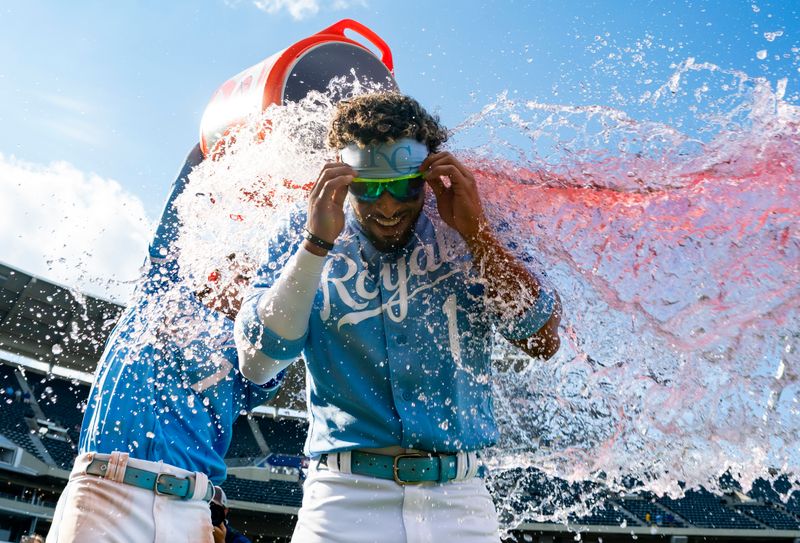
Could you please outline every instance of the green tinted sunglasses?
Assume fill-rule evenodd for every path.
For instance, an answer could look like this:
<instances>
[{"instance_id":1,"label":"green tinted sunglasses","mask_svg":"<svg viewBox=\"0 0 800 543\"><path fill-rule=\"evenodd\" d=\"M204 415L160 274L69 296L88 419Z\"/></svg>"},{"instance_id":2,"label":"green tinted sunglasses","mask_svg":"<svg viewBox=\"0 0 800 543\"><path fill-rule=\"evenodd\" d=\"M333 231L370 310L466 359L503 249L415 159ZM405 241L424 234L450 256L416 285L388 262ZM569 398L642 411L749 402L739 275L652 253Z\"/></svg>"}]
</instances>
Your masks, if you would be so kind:
<instances>
[{"instance_id":1,"label":"green tinted sunglasses","mask_svg":"<svg viewBox=\"0 0 800 543\"><path fill-rule=\"evenodd\" d=\"M391 196L397 200L403 202L411 201L416 199L422 191L425 183L422 171L407 175L398 177L380 179L362 178L356 177L349 186L349 190L359 201L370 202L377 200L384 191L388 191Z\"/></svg>"}]
</instances>

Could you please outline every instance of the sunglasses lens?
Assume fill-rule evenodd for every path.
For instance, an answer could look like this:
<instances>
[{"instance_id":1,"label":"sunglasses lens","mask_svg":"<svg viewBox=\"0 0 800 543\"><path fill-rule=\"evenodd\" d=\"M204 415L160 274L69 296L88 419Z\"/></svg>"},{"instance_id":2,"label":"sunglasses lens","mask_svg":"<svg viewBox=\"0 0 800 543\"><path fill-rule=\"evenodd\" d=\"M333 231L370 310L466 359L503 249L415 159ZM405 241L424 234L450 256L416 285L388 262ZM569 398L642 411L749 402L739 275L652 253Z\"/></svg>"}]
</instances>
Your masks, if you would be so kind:
<instances>
[{"instance_id":1,"label":"sunglasses lens","mask_svg":"<svg viewBox=\"0 0 800 543\"><path fill-rule=\"evenodd\" d=\"M419 195L424 185L424 180L421 178L399 180L388 184L387 189L394 198L400 201L408 201L416 199Z\"/></svg>"},{"instance_id":2,"label":"sunglasses lens","mask_svg":"<svg viewBox=\"0 0 800 543\"><path fill-rule=\"evenodd\" d=\"M356 196L359 200L366 201L372 201L377 200L385 189L385 183L375 182L355 182L350 184L349 191Z\"/></svg>"},{"instance_id":3,"label":"sunglasses lens","mask_svg":"<svg viewBox=\"0 0 800 543\"><path fill-rule=\"evenodd\" d=\"M424 180L421 175L417 177L377 182L367 181L352 182L349 187L350 192L356 196L359 200L366 201L372 201L377 200L384 191L388 191L392 197L403 202L416 199L422 191L424 184Z\"/></svg>"}]
</instances>

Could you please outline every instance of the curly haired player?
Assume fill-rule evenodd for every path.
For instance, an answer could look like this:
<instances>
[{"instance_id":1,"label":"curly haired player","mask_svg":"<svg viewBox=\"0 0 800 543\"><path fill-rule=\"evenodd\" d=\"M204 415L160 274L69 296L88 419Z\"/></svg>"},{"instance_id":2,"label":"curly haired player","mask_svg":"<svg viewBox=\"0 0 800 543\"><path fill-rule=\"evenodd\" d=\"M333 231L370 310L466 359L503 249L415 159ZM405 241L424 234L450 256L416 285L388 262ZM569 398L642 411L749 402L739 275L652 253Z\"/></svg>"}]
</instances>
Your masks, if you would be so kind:
<instances>
[{"instance_id":1,"label":"curly haired player","mask_svg":"<svg viewBox=\"0 0 800 543\"><path fill-rule=\"evenodd\" d=\"M311 420L305 450L312 459L293 541L431 541L441 534L459 542L499 541L496 513L486 487L478 475L479 452L497 440L490 388L492 338L495 330L533 357L550 358L559 348L560 301L498 239L486 221L474 174L451 153L438 151L446 136L445 129L414 100L395 92L361 96L339 105L329 131L329 144L339 152L340 162L325 164L310 194L307 209L291 214L268 245L267 258L236 320L235 335L243 375L259 384L269 381L302 352L307 363L307 393ZM427 186L434 195L425 206Z\"/></svg>"}]
</instances>

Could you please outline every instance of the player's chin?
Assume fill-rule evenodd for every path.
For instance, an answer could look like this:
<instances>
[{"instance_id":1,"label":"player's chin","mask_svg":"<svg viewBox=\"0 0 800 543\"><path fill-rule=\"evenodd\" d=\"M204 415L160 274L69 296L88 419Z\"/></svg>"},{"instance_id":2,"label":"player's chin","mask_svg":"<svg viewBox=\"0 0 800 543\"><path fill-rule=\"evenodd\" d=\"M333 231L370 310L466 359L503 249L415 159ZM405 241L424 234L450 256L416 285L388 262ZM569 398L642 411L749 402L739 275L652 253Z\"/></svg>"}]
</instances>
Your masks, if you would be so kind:
<instances>
[{"instance_id":1,"label":"player's chin","mask_svg":"<svg viewBox=\"0 0 800 543\"><path fill-rule=\"evenodd\" d=\"M413 223L405 217L400 224L392 227L386 227L376 223L372 223L369 228L371 240L374 246L379 250L383 252L391 252L399 249L406 245L411 236L413 228Z\"/></svg>"}]
</instances>

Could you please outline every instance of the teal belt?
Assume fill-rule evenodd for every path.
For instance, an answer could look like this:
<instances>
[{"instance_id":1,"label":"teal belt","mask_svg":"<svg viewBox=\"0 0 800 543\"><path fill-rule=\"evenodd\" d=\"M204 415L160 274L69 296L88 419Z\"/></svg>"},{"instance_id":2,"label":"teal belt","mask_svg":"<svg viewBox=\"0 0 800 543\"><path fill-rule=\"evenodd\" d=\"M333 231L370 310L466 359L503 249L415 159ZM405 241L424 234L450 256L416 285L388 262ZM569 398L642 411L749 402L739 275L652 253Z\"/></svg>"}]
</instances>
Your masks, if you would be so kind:
<instances>
[{"instance_id":1,"label":"teal belt","mask_svg":"<svg viewBox=\"0 0 800 543\"><path fill-rule=\"evenodd\" d=\"M190 499L194 492L195 476L179 477L163 472L162 473L126 466L123 483L144 489L153 491L158 495L174 496L183 499ZM95 458L91 461L86 470L88 474L105 477L108 469L108 461ZM209 482L203 501L210 501L214 493L213 485Z\"/></svg>"},{"instance_id":2,"label":"teal belt","mask_svg":"<svg viewBox=\"0 0 800 543\"><path fill-rule=\"evenodd\" d=\"M445 483L454 480L457 475L457 455L452 455L425 453L415 453L401 454L396 456L384 455L354 450L351 453L351 472L355 474L391 480L401 485L420 484L427 482ZM332 454L323 454L320 459L326 466L330 462L334 462L337 457Z\"/></svg>"}]
</instances>

